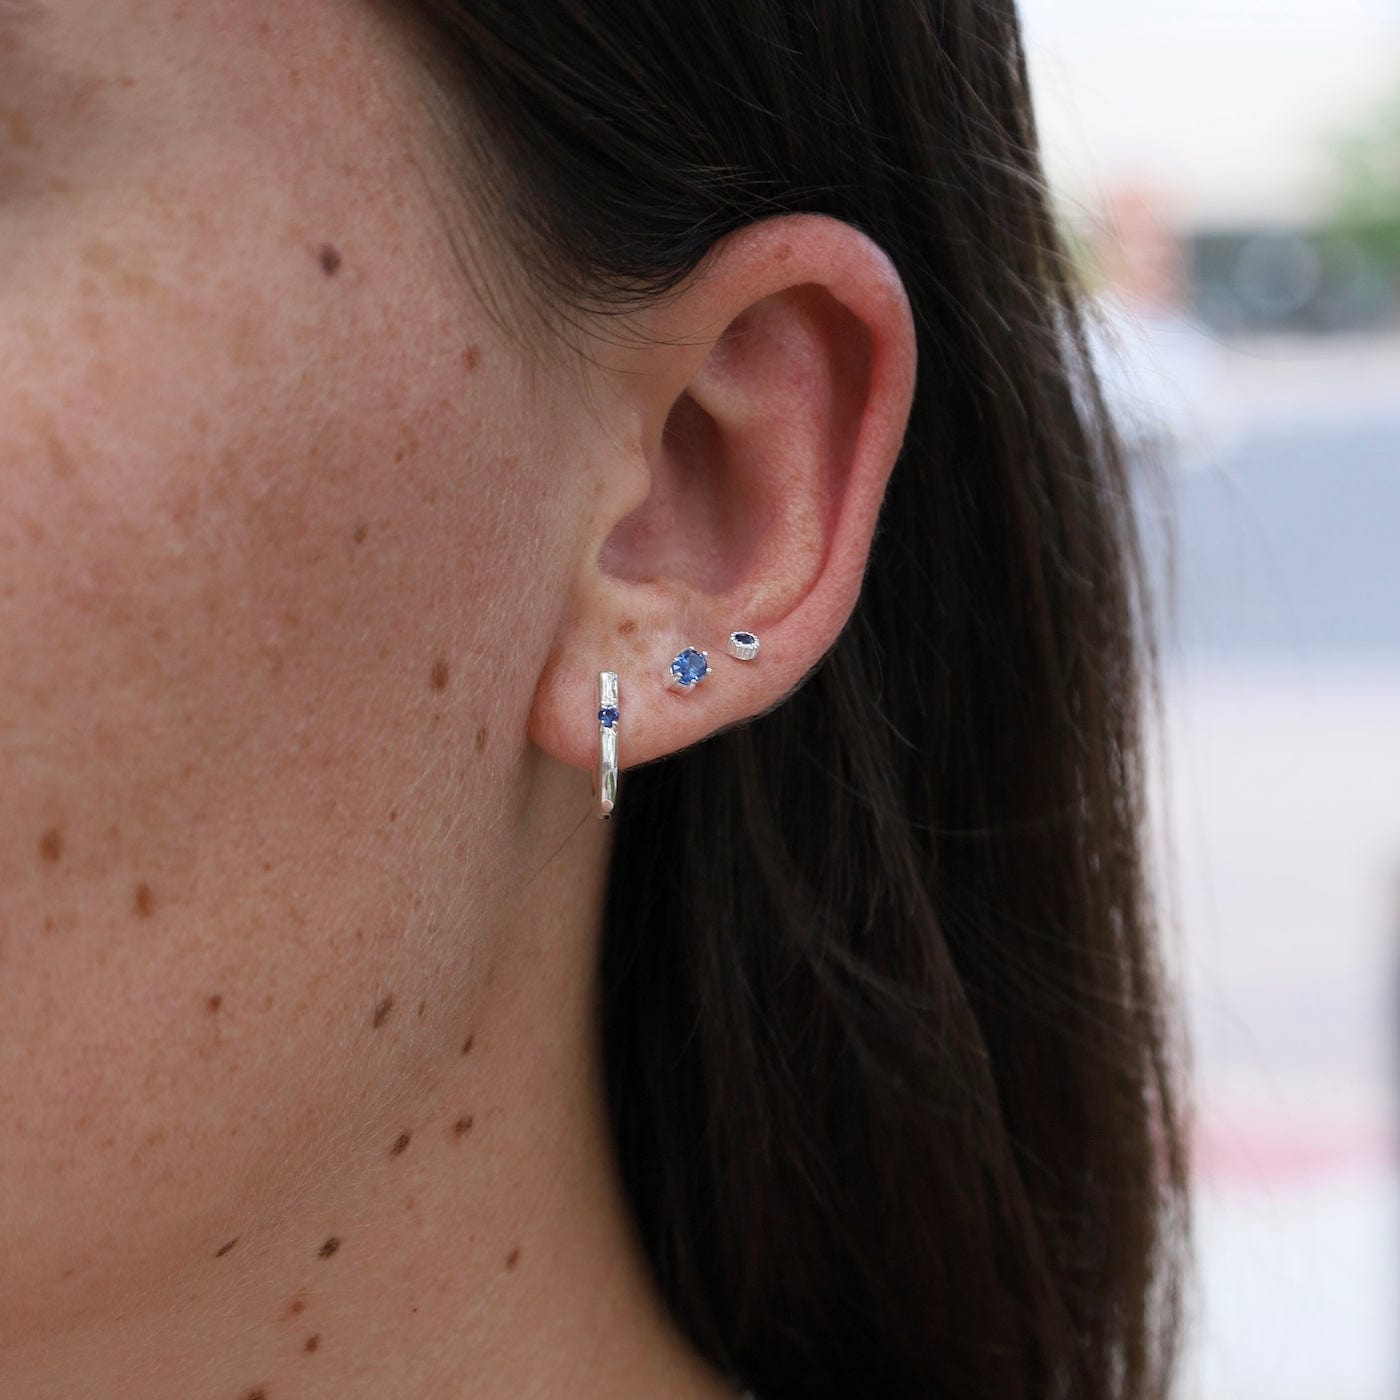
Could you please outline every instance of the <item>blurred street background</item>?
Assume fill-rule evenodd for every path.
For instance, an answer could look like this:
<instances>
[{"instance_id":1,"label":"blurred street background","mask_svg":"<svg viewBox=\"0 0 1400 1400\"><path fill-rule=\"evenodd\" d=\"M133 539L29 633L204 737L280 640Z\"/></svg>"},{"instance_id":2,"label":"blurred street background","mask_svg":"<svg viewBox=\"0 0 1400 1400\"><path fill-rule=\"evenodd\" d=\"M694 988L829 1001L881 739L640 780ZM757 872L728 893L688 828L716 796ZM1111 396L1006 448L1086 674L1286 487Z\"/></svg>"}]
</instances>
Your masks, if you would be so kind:
<instances>
[{"instance_id":1,"label":"blurred street background","mask_svg":"<svg viewBox=\"0 0 1400 1400\"><path fill-rule=\"evenodd\" d=\"M1037 118L1061 217L1098 297L1100 363L1120 418L1142 460L1163 463L1168 492L1142 497L1150 544L1170 517L1177 548L1174 587L1156 553L1164 600L1166 707L1158 738L1157 850L1175 970L1194 1044L1197 1271L1182 1400L1400 1400L1400 638L1400 0L1022 0Z\"/></svg>"}]
</instances>

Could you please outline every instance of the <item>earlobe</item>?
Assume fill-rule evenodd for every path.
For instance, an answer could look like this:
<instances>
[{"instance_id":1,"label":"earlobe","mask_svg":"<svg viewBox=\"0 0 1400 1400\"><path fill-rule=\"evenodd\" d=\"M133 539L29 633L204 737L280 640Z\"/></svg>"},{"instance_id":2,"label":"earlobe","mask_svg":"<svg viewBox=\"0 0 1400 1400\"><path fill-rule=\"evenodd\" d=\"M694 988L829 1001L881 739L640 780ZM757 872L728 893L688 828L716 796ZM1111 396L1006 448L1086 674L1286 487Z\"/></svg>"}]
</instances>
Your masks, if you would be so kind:
<instances>
[{"instance_id":1,"label":"earlobe","mask_svg":"<svg viewBox=\"0 0 1400 1400\"><path fill-rule=\"evenodd\" d=\"M599 671L613 671L627 700L621 767L652 761L774 707L812 671L838 636L856 603L886 482L902 447L915 381L915 332L903 285L885 253L855 227L823 215L780 216L747 226L718 243L694 278L662 303L634 313L636 337L611 339L595 356L594 402L604 406L591 469L601 478L601 513L579 523L577 580L537 692L530 722L533 743L563 762L588 770L597 762L595 689ZM675 686L672 665L689 648L705 652L703 683ZM762 635L762 662L744 661L728 649L733 632ZM617 460L618 442L632 442L641 460Z\"/></svg>"}]
</instances>

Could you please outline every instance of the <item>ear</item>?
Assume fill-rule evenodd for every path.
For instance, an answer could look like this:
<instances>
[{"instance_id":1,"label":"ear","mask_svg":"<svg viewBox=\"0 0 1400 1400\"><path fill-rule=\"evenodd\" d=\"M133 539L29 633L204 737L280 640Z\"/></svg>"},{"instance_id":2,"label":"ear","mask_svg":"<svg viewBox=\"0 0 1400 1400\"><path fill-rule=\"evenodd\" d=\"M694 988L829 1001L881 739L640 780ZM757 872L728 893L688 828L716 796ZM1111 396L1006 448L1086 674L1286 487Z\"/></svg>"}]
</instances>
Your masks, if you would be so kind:
<instances>
[{"instance_id":1,"label":"ear","mask_svg":"<svg viewBox=\"0 0 1400 1400\"><path fill-rule=\"evenodd\" d=\"M719 242L682 289L633 317L637 334L599 343L590 375L601 431L589 452L600 508L579 524L574 584L534 700L529 730L533 744L568 765L592 770L598 752L597 677L605 669L619 675L618 757L622 769L667 755L775 706L801 683L835 641L857 602L880 505L907 426L916 377L916 335L903 283L887 255L855 226L826 216L794 213L747 225ZM670 663L687 646L708 652L708 675L690 691L668 689ZM758 658L745 662L726 654L730 632L749 631L760 640Z\"/></svg>"}]
</instances>

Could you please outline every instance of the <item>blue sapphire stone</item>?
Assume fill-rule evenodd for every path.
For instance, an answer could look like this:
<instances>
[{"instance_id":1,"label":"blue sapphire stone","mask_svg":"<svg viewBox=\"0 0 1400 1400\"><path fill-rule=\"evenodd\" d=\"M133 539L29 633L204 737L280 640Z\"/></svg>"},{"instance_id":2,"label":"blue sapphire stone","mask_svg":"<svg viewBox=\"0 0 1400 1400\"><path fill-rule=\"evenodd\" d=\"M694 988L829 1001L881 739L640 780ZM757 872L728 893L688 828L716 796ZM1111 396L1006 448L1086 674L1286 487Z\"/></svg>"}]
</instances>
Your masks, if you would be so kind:
<instances>
[{"instance_id":1,"label":"blue sapphire stone","mask_svg":"<svg viewBox=\"0 0 1400 1400\"><path fill-rule=\"evenodd\" d=\"M734 639L739 645L744 646L754 645L757 640L752 633L741 631L733 634Z\"/></svg>"},{"instance_id":2,"label":"blue sapphire stone","mask_svg":"<svg viewBox=\"0 0 1400 1400\"><path fill-rule=\"evenodd\" d=\"M671 664L671 671L682 686L689 688L699 683L707 673L708 668L707 661L703 653L693 648L685 648Z\"/></svg>"},{"instance_id":3,"label":"blue sapphire stone","mask_svg":"<svg viewBox=\"0 0 1400 1400\"><path fill-rule=\"evenodd\" d=\"M604 728L613 728L617 725L619 718L619 712L616 707L609 706L600 710L598 717L601 724Z\"/></svg>"}]
</instances>

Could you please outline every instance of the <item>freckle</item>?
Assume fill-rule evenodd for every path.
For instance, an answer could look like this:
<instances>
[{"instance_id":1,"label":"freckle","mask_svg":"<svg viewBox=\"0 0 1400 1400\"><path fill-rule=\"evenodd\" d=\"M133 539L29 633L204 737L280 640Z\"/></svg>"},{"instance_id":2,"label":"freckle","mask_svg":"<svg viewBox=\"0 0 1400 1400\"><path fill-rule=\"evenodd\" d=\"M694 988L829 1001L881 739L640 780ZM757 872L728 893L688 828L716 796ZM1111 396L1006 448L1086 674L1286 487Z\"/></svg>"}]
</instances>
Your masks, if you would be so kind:
<instances>
[{"instance_id":1,"label":"freckle","mask_svg":"<svg viewBox=\"0 0 1400 1400\"><path fill-rule=\"evenodd\" d=\"M789 259L793 251L790 245L784 244L779 247L776 254L777 261L783 262Z\"/></svg>"},{"instance_id":2,"label":"freckle","mask_svg":"<svg viewBox=\"0 0 1400 1400\"><path fill-rule=\"evenodd\" d=\"M43 434L50 458L50 467L53 474L61 479L68 480L77 475L77 463L66 447L51 429L46 427Z\"/></svg>"},{"instance_id":3,"label":"freckle","mask_svg":"<svg viewBox=\"0 0 1400 1400\"><path fill-rule=\"evenodd\" d=\"M489 734L488 728L483 726L477 730L475 738L475 749L478 754L483 753L487 745Z\"/></svg>"},{"instance_id":4,"label":"freckle","mask_svg":"<svg viewBox=\"0 0 1400 1400\"><path fill-rule=\"evenodd\" d=\"M338 1237L333 1236L327 1238L318 1250L319 1257L328 1258L334 1255L340 1246L341 1242Z\"/></svg>"},{"instance_id":5,"label":"freckle","mask_svg":"<svg viewBox=\"0 0 1400 1400\"><path fill-rule=\"evenodd\" d=\"M118 77L117 82L119 86L126 87L131 87L135 85L136 80L131 74L123 74Z\"/></svg>"},{"instance_id":6,"label":"freckle","mask_svg":"<svg viewBox=\"0 0 1400 1400\"><path fill-rule=\"evenodd\" d=\"M151 1131L145 1138L145 1145L148 1147L156 1147L161 1145L167 1139L167 1131L163 1128L158 1128Z\"/></svg>"},{"instance_id":7,"label":"freckle","mask_svg":"<svg viewBox=\"0 0 1400 1400\"><path fill-rule=\"evenodd\" d=\"M222 995L217 993L208 997L206 1005L210 1015L218 1012L222 1003Z\"/></svg>"},{"instance_id":8,"label":"freckle","mask_svg":"<svg viewBox=\"0 0 1400 1400\"><path fill-rule=\"evenodd\" d=\"M400 1155L407 1147L411 1139L411 1132L402 1132L395 1141L390 1150L390 1155Z\"/></svg>"},{"instance_id":9,"label":"freckle","mask_svg":"<svg viewBox=\"0 0 1400 1400\"><path fill-rule=\"evenodd\" d=\"M372 1020L372 1026L377 1029L384 1024L394 1004L394 996L390 993L378 1002L374 1009Z\"/></svg>"},{"instance_id":10,"label":"freckle","mask_svg":"<svg viewBox=\"0 0 1400 1400\"><path fill-rule=\"evenodd\" d=\"M58 828L48 828L41 836L39 844L40 853L43 860L49 863L55 863L61 858L63 847L63 839L62 834Z\"/></svg>"},{"instance_id":11,"label":"freckle","mask_svg":"<svg viewBox=\"0 0 1400 1400\"><path fill-rule=\"evenodd\" d=\"M298 1315L305 1309L305 1301L301 1298L296 1298L291 1301L288 1310L289 1315Z\"/></svg>"},{"instance_id":12,"label":"freckle","mask_svg":"<svg viewBox=\"0 0 1400 1400\"><path fill-rule=\"evenodd\" d=\"M439 658L433 665L430 680L433 689L440 691L446 688L449 678L449 665L445 659Z\"/></svg>"},{"instance_id":13,"label":"freckle","mask_svg":"<svg viewBox=\"0 0 1400 1400\"><path fill-rule=\"evenodd\" d=\"M342 259L341 255L332 245L323 244L319 253L319 262L322 269L328 276L334 275L341 265Z\"/></svg>"},{"instance_id":14,"label":"freckle","mask_svg":"<svg viewBox=\"0 0 1400 1400\"><path fill-rule=\"evenodd\" d=\"M133 906L136 913L139 917L147 918L152 915L154 902L153 893L147 882L143 881L137 885L134 893Z\"/></svg>"},{"instance_id":15,"label":"freckle","mask_svg":"<svg viewBox=\"0 0 1400 1400\"><path fill-rule=\"evenodd\" d=\"M352 540L357 544L362 543L365 539L367 535L367 524L360 522L355 527L352 534Z\"/></svg>"},{"instance_id":16,"label":"freckle","mask_svg":"<svg viewBox=\"0 0 1400 1400\"><path fill-rule=\"evenodd\" d=\"M48 187L52 192L59 193L68 193L71 189L71 183L67 180L61 177L51 177L48 181Z\"/></svg>"},{"instance_id":17,"label":"freckle","mask_svg":"<svg viewBox=\"0 0 1400 1400\"><path fill-rule=\"evenodd\" d=\"M638 622L634 619L626 619L620 625L618 629L619 635L624 636L629 636L635 633L638 627Z\"/></svg>"},{"instance_id":18,"label":"freckle","mask_svg":"<svg viewBox=\"0 0 1400 1400\"><path fill-rule=\"evenodd\" d=\"M462 355L464 368L469 372L476 369L480 361L480 354L479 347L475 345L468 345Z\"/></svg>"},{"instance_id":19,"label":"freckle","mask_svg":"<svg viewBox=\"0 0 1400 1400\"><path fill-rule=\"evenodd\" d=\"M319 1334L313 1334L305 1341L304 1350L307 1352L315 1352L318 1348L320 1342L320 1338Z\"/></svg>"},{"instance_id":20,"label":"freckle","mask_svg":"<svg viewBox=\"0 0 1400 1400\"><path fill-rule=\"evenodd\" d=\"M265 1388L259 1387L248 1392L243 1400L267 1400L267 1392Z\"/></svg>"},{"instance_id":21,"label":"freckle","mask_svg":"<svg viewBox=\"0 0 1400 1400\"><path fill-rule=\"evenodd\" d=\"M364 932L362 928L357 928L354 932L354 937L357 942L362 942L364 938Z\"/></svg>"},{"instance_id":22,"label":"freckle","mask_svg":"<svg viewBox=\"0 0 1400 1400\"><path fill-rule=\"evenodd\" d=\"M397 809L391 809L388 815L388 820L391 822L396 822L398 815Z\"/></svg>"},{"instance_id":23,"label":"freckle","mask_svg":"<svg viewBox=\"0 0 1400 1400\"><path fill-rule=\"evenodd\" d=\"M55 927L55 921L52 916L45 916L43 927L45 932L52 932Z\"/></svg>"},{"instance_id":24,"label":"freckle","mask_svg":"<svg viewBox=\"0 0 1400 1400\"><path fill-rule=\"evenodd\" d=\"M18 147L29 147L34 145L33 133L28 121L21 109L0 109L0 118L8 128L11 142Z\"/></svg>"},{"instance_id":25,"label":"freckle","mask_svg":"<svg viewBox=\"0 0 1400 1400\"><path fill-rule=\"evenodd\" d=\"M473 1120L470 1115L465 1115L458 1118L454 1124L453 1130L455 1136L460 1137L464 1135L470 1130Z\"/></svg>"},{"instance_id":26,"label":"freckle","mask_svg":"<svg viewBox=\"0 0 1400 1400\"><path fill-rule=\"evenodd\" d=\"M426 1001L421 999L417 1009L417 1016L421 1018L424 1014L426 1006Z\"/></svg>"},{"instance_id":27,"label":"freckle","mask_svg":"<svg viewBox=\"0 0 1400 1400\"><path fill-rule=\"evenodd\" d=\"M519 1261L521 1250L519 1245L510 1251L506 1258L505 1264L506 1270L513 1270Z\"/></svg>"},{"instance_id":28,"label":"freckle","mask_svg":"<svg viewBox=\"0 0 1400 1400\"><path fill-rule=\"evenodd\" d=\"M462 1056L468 1054L472 1049L474 1041L474 1035L469 1033L466 1038L461 1051Z\"/></svg>"},{"instance_id":29,"label":"freckle","mask_svg":"<svg viewBox=\"0 0 1400 1400\"><path fill-rule=\"evenodd\" d=\"M239 1237L235 1237L227 1242L218 1249L214 1257L218 1258L224 1256L229 1253L237 1243Z\"/></svg>"}]
</instances>

